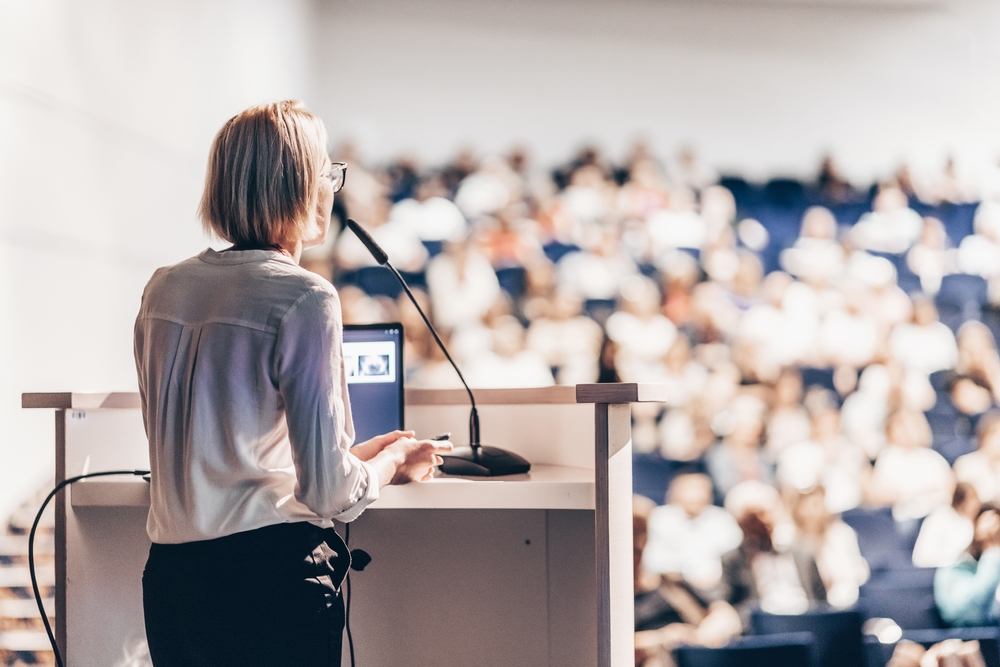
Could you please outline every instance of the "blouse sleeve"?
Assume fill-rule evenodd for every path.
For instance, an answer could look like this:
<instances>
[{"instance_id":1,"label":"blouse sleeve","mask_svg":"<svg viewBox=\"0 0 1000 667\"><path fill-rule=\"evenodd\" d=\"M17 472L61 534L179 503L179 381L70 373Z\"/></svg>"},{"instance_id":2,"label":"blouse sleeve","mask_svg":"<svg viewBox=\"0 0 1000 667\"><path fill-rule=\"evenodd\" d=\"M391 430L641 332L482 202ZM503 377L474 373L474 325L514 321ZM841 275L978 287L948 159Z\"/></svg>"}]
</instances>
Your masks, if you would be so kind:
<instances>
[{"instance_id":1,"label":"blouse sleeve","mask_svg":"<svg viewBox=\"0 0 1000 667\"><path fill-rule=\"evenodd\" d=\"M286 313L279 328L274 369L280 395L283 400L296 477L295 498L319 516L347 522L356 519L367 506L378 498L380 485L374 469L349 452L351 441L346 422L349 413L345 405L347 401L342 352L342 327L339 301L335 293L314 288L298 299Z\"/></svg>"}]
</instances>

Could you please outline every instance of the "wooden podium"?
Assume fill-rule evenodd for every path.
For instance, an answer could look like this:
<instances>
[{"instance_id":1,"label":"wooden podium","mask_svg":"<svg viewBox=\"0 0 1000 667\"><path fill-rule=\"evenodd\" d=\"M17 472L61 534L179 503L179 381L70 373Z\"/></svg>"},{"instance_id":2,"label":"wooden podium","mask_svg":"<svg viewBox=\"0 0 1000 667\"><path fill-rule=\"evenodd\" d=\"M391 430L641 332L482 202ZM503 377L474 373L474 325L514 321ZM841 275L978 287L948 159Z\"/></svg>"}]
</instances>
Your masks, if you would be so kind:
<instances>
[{"instance_id":1,"label":"wooden podium","mask_svg":"<svg viewBox=\"0 0 1000 667\"><path fill-rule=\"evenodd\" d=\"M350 525L350 547L366 549L374 559L365 571L352 573L351 625L360 667L482 666L625 667L633 664L633 633L630 402L664 400L658 385L602 384L532 389L478 390L483 442L515 451L533 463L529 474L490 479L441 477L425 483L384 488L378 501ZM56 498L56 633L67 664L114 666L143 653L145 641L141 601L141 575L150 543L144 528L149 502L148 483L134 476L82 480ZM35 393L22 395L22 407L55 409L57 481L89 471L148 468L147 446L136 393ZM407 390L406 423L422 437L452 430L456 444L463 444L469 409L465 390Z\"/></svg>"}]
</instances>

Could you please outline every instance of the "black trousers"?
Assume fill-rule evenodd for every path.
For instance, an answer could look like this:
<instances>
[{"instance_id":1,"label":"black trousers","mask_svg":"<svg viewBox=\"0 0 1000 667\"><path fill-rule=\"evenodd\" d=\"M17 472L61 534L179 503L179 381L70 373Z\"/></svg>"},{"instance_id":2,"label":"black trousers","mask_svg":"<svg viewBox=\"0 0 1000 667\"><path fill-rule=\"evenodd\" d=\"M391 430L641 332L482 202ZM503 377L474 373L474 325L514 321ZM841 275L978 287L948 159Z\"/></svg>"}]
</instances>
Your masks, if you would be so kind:
<instances>
[{"instance_id":1,"label":"black trousers","mask_svg":"<svg viewBox=\"0 0 1000 667\"><path fill-rule=\"evenodd\" d=\"M207 541L178 544L152 544L143 576L143 602L147 640L154 667L271 667L340 667L344 616L341 586L351 561L346 545L333 529L324 529L305 523L275 525Z\"/></svg>"}]
</instances>

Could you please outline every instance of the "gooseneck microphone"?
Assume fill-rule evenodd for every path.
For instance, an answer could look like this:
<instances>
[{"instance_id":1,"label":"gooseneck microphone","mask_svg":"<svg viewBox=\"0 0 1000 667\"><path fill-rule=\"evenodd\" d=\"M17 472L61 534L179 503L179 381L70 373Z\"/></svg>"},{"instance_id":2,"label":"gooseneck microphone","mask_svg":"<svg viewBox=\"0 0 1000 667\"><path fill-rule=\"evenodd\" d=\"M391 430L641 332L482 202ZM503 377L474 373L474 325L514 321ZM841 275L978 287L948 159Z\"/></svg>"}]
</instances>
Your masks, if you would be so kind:
<instances>
[{"instance_id":1,"label":"gooseneck microphone","mask_svg":"<svg viewBox=\"0 0 1000 667\"><path fill-rule=\"evenodd\" d=\"M456 447L451 453L442 455L444 462L439 468L446 474L469 476L496 476L527 473L530 469L530 463L519 455L496 447L482 445L480 441L479 418L474 396L472 391L432 324L415 298L402 276L390 262L386 253L375 241L365 229L352 219L348 219L346 224L365 246L377 262L391 271L416 309L438 345L458 375L469 396L471 406L469 426L469 447Z\"/></svg>"}]
</instances>

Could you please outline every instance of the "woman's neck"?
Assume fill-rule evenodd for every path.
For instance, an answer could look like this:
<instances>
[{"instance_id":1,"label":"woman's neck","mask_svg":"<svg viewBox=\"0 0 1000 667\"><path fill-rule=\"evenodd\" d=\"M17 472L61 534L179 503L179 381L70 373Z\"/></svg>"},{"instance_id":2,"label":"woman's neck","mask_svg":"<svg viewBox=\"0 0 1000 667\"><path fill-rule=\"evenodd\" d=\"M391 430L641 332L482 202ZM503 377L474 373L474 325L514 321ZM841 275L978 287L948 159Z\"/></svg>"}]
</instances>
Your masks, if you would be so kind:
<instances>
[{"instance_id":1,"label":"woman's neck","mask_svg":"<svg viewBox=\"0 0 1000 667\"><path fill-rule=\"evenodd\" d=\"M289 257L297 264L299 263L304 244L300 240L294 243L282 242L267 246L249 245L236 244L224 250L238 251L247 250L272 250L277 251Z\"/></svg>"}]
</instances>

